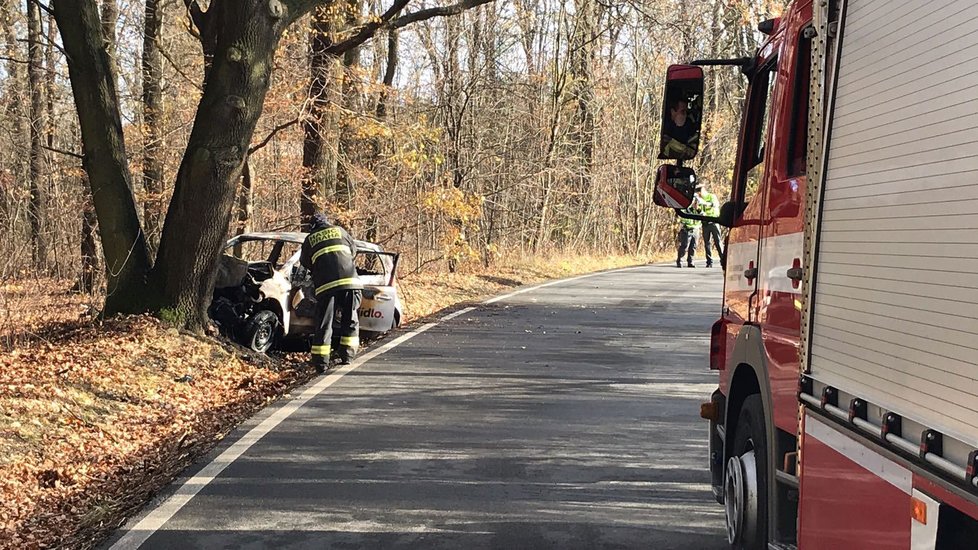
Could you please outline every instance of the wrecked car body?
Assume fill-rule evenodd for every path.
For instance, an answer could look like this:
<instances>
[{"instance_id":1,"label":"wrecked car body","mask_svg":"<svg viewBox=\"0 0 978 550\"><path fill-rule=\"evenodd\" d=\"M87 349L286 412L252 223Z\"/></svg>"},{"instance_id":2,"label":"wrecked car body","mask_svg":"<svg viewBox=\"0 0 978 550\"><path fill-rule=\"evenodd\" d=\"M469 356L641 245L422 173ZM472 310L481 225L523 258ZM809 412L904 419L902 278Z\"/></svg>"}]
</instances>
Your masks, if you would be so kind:
<instances>
[{"instance_id":1,"label":"wrecked car body","mask_svg":"<svg viewBox=\"0 0 978 550\"><path fill-rule=\"evenodd\" d=\"M263 352L275 347L283 349L305 349L316 328L316 304L313 285L308 271L299 264L300 248L307 234L298 232L244 233L229 240L219 261L213 301L208 312L222 333L255 351ZM368 338L388 331L399 326L403 317L403 311L396 285L398 254L386 251L374 243L356 241L357 251L355 258L358 274L364 287L359 315L361 333Z\"/></svg>"}]
</instances>

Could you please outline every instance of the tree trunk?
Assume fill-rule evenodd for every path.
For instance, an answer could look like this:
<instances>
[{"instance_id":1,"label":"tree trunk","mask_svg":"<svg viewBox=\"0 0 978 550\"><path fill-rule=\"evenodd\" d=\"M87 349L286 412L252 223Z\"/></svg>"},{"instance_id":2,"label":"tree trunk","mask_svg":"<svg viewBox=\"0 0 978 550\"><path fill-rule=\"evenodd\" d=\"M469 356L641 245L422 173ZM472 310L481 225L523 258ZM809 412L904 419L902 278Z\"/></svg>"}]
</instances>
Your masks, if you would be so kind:
<instances>
[{"instance_id":1,"label":"tree trunk","mask_svg":"<svg viewBox=\"0 0 978 550\"><path fill-rule=\"evenodd\" d=\"M92 293L95 289L98 267L98 255L96 237L97 218L91 197L86 196L83 206L83 210L81 222L82 226L82 235L80 247L81 257L81 269L78 284L78 291L85 293ZM88 195L87 188L84 193Z\"/></svg>"},{"instance_id":2,"label":"tree trunk","mask_svg":"<svg viewBox=\"0 0 978 550\"><path fill-rule=\"evenodd\" d=\"M48 270L47 247L43 233L44 199L41 188L43 155L42 136L44 125L43 78L44 80L43 53L41 43L42 32L41 11L37 3L31 0L27 0L28 41L28 84L30 99L30 109L29 113L30 129L29 180L30 198L28 212L31 230L33 266L37 269Z\"/></svg>"},{"instance_id":3,"label":"tree trunk","mask_svg":"<svg viewBox=\"0 0 978 550\"><path fill-rule=\"evenodd\" d=\"M206 309L210 302L216 264L228 230L237 184L269 86L275 52L283 30L301 13L289 13L285 4L279 0L235 0L221 3L223 8L209 24L219 26L219 38L186 152L177 176L173 195L164 225L153 280L163 291L158 308L170 310L171 316L191 328L200 328L206 321Z\"/></svg>"},{"instance_id":4,"label":"tree trunk","mask_svg":"<svg viewBox=\"0 0 978 550\"><path fill-rule=\"evenodd\" d=\"M351 210L354 206L353 202L355 194L355 182L351 180L348 165L344 160L355 138L352 134L353 130L349 122L343 123L342 117L337 117L337 125L336 130L332 135L335 142L337 167L334 188L336 202ZM357 100L360 90L359 82L355 76L360 65L360 55L361 49L358 45L344 53L341 71L339 75L340 97L340 106L353 112L359 112L359 106ZM345 28L350 28L354 26L362 9L362 0L347 0L347 13Z\"/></svg>"},{"instance_id":5,"label":"tree trunk","mask_svg":"<svg viewBox=\"0 0 978 550\"><path fill-rule=\"evenodd\" d=\"M18 0L0 0L0 23L2 27L4 43L3 55L6 57L5 100L2 106L2 111L13 123L15 156L12 160L12 180L18 186L27 179L24 158L30 156L23 154L22 146L30 141L27 126L27 114L22 103L23 94L22 65L18 61L23 59L16 35L15 16L18 11ZM18 210L14 207L17 193L15 189L7 189L0 192L0 212L12 228Z\"/></svg>"},{"instance_id":6,"label":"tree trunk","mask_svg":"<svg viewBox=\"0 0 978 550\"><path fill-rule=\"evenodd\" d=\"M161 85L163 73L162 56L159 43L164 12L164 4L159 0L146 0L142 62L142 78L143 82L142 101L144 129L143 136L143 186L146 197L143 206L144 225L149 248L153 250L157 249L162 228L163 196L162 127L164 111L163 95Z\"/></svg>"},{"instance_id":7,"label":"tree trunk","mask_svg":"<svg viewBox=\"0 0 978 550\"><path fill-rule=\"evenodd\" d=\"M109 63L113 77L113 82L117 82L118 69L117 52L117 24L119 17L119 12L117 0L102 0L100 20L101 19L103 39L105 45L105 49L110 59Z\"/></svg>"},{"instance_id":8,"label":"tree trunk","mask_svg":"<svg viewBox=\"0 0 978 550\"><path fill-rule=\"evenodd\" d=\"M237 224L235 230L235 235L239 236L250 231L250 222L253 211L253 202L254 190L250 158L246 158L242 172L241 187L238 197L237 210L236 216L237 220ZM233 253L235 257L242 258L242 247L240 242L234 246Z\"/></svg>"},{"instance_id":9,"label":"tree trunk","mask_svg":"<svg viewBox=\"0 0 978 550\"><path fill-rule=\"evenodd\" d=\"M325 7L317 9L313 16L312 27L310 31L310 82L308 99L309 113L303 125L304 132L303 153L303 177L300 210L303 228L308 229L312 215L323 206L325 201L332 196L332 188L336 182L337 159L336 151L329 148L325 138L327 133L335 135L337 129L336 108L342 96L341 79L336 78L340 67L339 58L325 52L332 43L333 26L330 11Z\"/></svg>"},{"instance_id":10,"label":"tree trunk","mask_svg":"<svg viewBox=\"0 0 978 550\"><path fill-rule=\"evenodd\" d=\"M131 178L127 162L118 100L109 55L105 48L100 18L94 2L70 0L53 0L52 5L68 60L69 74L80 123L84 155L83 165L87 174L100 231L107 279L106 314L144 309L149 297L144 284L149 264L149 257L136 212L136 205L131 192Z\"/></svg>"}]
</instances>

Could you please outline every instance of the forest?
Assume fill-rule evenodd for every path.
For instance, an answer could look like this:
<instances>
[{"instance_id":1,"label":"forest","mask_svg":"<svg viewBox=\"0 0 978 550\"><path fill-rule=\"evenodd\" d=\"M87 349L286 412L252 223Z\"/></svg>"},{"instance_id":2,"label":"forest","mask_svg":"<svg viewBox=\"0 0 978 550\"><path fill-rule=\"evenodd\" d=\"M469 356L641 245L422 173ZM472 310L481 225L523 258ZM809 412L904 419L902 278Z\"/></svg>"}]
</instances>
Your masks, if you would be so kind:
<instances>
[{"instance_id":1,"label":"forest","mask_svg":"<svg viewBox=\"0 0 978 550\"><path fill-rule=\"evenodd\" d=\"M567 265L567 274L673 255L677 224L673 212L652 206L665 69L669 64L701 58L750 56L762 38L756 26L784 9L781 0L281 0L0 0L0 256L0 451L33 458L27 466L13 458L0 459L0 467L18 472L4 483L41 476L41 489L57 486L86 502L65 520L82 546L98 539L103 519L77 521L91 510L91 498L74 495L86 473L48 461L42 438L81 432L128 457L146 440L126 444L98 435L124 429L83 413L115 395L91 386L101 376L115 377L132 392L154 392L126 379L117 356L144 354L147 347L134 348L131 330L144 331L164 347L205 330L217 258L227 239L248 231L301 231L315 210L324 210L358 237L401 253L400 280L419 317L445 305L424 282L477 273L487 280L526 282L562 274L539 267ZM708 68L701 151L693 167L714 192L724 196L731 176L746 82L735 68ZM181 351L213 364L232 359L236 366L195 389L228 399L186 422L218 434L303 377L290 371L256 369L233 354L218 361L192 345ZM176 472L172 448L183 449L188 440L173 428L173 412L153 411L159 462L144 475L158 481ZM67 390L51 416L74 409L67 427L52 419L53 435L31 435L15 416L38 414L39 396ZM31 487L25 501L0 509L5 535L46 532L23 523L37 505ZM93 345L66 359L58 338L65 333ZM123 400L114 414L143 414L135 400ZM105 517L115 519L134 505L121 500ZM68 384L71 368L95 370ZM107 477L97 478L125 494L134 493ZM477 287L475 296L498 288Z\"/></svg>"},{"instance_id":2,"label":"forest","mask_svg":"<svg viewBox=\"0 0 978 550\"><path fill-rule=\"evenodd\" d=\"M264 18L264 3L184 2L169 0L55 3L3 1L1 14L3 46L0 82L0 225L7 236L0 245L0 284L40 277L72 281L72 289L108 296L106 311L179 309L189 323L199 322L216 250L228 236L241 231L297 229L315 207L328 209L357 235L403 253L403 274L489 268L502 257L570 253L639 254L672 248L674 217L652 207L651 196L664 69L670 63L701 57L739 57L753 50L757 42L756 23L778 9L776 2L664 1L625 2L526 0L503 1L465 0L455 4L285 2L288 13L271 35L239 52L232 44L248 17ZM732 68L708 71L709 107L697 173L721 193L730 174L744 81ZM229 58L237 55L252 61L247 83ZM59 30L59 15L71 23Z\"/></svg>"}]
</instances>

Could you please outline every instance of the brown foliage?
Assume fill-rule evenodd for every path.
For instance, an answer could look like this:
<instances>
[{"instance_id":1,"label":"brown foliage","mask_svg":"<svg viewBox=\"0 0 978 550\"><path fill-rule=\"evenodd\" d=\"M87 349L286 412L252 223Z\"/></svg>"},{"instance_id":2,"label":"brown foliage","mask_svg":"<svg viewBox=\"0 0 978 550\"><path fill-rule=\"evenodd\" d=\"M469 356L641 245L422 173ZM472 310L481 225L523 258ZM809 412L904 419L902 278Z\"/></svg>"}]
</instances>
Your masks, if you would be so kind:
<instances>
[{"instance_id":1,"label":"brown foliage","mask_svg":"<svg viewBox=\"0 0 978 550\"><path fill-rule=\"evenodd\" d=\"M309 375L294 363L250 357L208 339L181 333L150 317L128 317L100 324L89 323L0 355L0 495L0 547L89 547L196 457L207 450L238 422Z\"/></svg>"}]
</instances>

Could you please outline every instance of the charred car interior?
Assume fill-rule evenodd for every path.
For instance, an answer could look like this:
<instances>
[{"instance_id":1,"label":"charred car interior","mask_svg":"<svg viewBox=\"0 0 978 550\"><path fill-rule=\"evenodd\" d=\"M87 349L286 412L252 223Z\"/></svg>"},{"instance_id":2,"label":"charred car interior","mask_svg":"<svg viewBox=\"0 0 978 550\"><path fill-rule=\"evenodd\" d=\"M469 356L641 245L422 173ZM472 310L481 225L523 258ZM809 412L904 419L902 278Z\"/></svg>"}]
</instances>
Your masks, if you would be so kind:
<instances>
[{"instance_id":1,"label":"charred car interior","mask_svg":"<svg viewBox=\"0 0 978 550\"><path fill-rule=\"evenodd\" d=\"M299 263L300 248L306 234L297 232L276 232L272 233L248 233L229 239L220 258L213 300L208 312L222 334L257 352L264 352L274 348L293 351L306 349L315 327L316 302L309 273ZM364 286L362 303L359 312L362 336L369 338L386 332L400 325L403 313L397 289L396 272L398 254L384 250L376 244L356 240L357 254L355 258L358 274Z\"/></svg>"}]
</instances>

